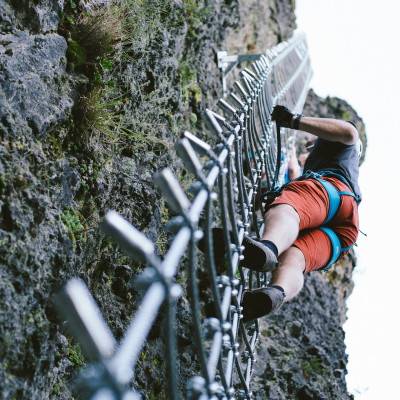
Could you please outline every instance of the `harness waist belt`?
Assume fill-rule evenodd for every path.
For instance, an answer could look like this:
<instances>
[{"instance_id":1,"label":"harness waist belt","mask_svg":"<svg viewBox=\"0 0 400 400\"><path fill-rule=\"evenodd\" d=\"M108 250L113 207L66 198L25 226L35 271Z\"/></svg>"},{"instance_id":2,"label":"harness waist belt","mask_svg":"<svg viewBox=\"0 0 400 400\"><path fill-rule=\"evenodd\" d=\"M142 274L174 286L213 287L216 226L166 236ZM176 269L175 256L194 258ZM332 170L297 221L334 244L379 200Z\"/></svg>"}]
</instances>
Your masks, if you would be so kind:
<instances>
[{"instance_id":1,"label":"harness waist belt","mask_svg":"<svg viewBox=\"0 0 400 400\"><path fill-rule=\"evenodd\" d=\"M334 217L339 209L341 202L341 196L347 195L353 197L357 201L356 195L352 192L348 191L341 191L337 188L331 183L323 179L324 175L316 172L311 171L307 171L303 176L299 178L300 180L305 179L314 179L318 181L323 186L327 193L329 202L329 206L327 216L323 224L324 225L330 222Z\"/></svg>"}]
</instances>

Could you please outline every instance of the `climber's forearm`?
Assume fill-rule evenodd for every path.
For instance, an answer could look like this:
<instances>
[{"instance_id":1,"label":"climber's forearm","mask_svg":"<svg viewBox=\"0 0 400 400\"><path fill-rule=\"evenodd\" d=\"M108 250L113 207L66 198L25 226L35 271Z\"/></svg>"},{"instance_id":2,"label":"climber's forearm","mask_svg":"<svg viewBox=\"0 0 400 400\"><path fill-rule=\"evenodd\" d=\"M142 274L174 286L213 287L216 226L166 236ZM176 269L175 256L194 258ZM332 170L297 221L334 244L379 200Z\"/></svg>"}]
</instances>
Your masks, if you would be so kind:
<instances>
[{"instance_id":1,"label":"climber's forearm","mask_svg":"<svg viewBox=\"0 0 400 400\"><path fill-rule=\"evenodd\" d=\"M289 156L288 169L289 179L292 180L297 179L301 174L300 166L296 155L296 150L294 146L293 146Z\"/></svg>"},{"instance_id":2,"label":"climber's forearm","mask_svg":"<svg viewBox=\"0 0 400 400\"><path fill-rule=\"evenodd\" d=\"M348 122L342 120L325 118L303 117L300 118L299 129L315 135L321 138L329 141L338 142L349 145L357 143L358 138L358 132L354 126Z\"/></svg>"}]
</instances>

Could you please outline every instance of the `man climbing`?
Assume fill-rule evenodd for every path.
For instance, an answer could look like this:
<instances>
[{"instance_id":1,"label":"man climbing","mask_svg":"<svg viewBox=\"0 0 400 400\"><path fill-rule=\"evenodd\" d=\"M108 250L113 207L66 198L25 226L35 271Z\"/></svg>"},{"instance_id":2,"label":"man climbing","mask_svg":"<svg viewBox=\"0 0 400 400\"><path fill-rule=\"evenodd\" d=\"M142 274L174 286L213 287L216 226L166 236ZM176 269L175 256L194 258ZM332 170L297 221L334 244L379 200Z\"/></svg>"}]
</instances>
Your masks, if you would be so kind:
<instances>
[{"instance_id":1,"label":"man climbing","mask_svg":"<svg viewBox=\"0 0 400 400\"><path fill-rule=\"evenodd\" d=\"M245 292L242 301L244 321L248 321L278 310L283 303L294 298L302 289L304 281L304 273L328 268L355 243L358 235L358 204L362 198L358 184L360 142L357 130L353 124L342 120L306 117L298 114L294 114L285 107L277 105L273 110L272 118L279 126L304 131L317 136L317 140L304 166L305 173L298 179L285 185L272 203L268 205L265 215L265 226L262 238L258 240L248 237L244 239L244 266L257 271L273 271L270 286Z\"/></svg>"}]
</instances>

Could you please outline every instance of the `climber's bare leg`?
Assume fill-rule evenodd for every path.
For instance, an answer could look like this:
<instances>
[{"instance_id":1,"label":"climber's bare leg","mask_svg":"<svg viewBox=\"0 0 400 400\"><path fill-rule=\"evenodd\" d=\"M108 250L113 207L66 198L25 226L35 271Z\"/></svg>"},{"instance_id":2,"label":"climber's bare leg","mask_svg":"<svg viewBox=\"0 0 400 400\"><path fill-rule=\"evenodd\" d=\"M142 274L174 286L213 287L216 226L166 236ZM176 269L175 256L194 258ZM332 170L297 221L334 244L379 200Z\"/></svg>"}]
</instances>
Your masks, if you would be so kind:
<instances>
[{"instance_id":1,"label":"climber's bare leg","mask_svg":"<svg viewBox=\"0 0 400 400\"><path fill-rule=\"evenodd\" d=\"M292 246L279 256L279 267L274 272L272 278L272 284L277 285L283 288L286 296L284 301L289 301L295 297L302 289L304 282L303 272L305 268L305 259L303 253L296 247Z\"/></svg>"},{"instance_id":2,"label":"climber's bare leg","mask_svg":"<svg viewBox=\"0 0 400 400\"><path fill-rule=\"evenodd\" d=\"M292 206L285 204L279 204L269 209L265 215L264 234L263 232L262 240L270 240L278 247L278 254L281 254L291 246L297 238L299 230L300 217Z\"/></svg>"}]
</instances>

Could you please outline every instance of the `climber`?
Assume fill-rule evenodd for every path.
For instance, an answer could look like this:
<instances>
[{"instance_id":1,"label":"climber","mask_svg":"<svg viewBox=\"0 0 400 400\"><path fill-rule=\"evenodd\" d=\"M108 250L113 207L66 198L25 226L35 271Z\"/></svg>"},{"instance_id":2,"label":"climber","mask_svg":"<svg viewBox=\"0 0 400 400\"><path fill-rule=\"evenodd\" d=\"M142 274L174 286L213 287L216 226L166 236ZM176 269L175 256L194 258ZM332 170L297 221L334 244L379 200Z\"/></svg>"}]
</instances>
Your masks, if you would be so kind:
<instances>
[{"instance_id":1,"label":"climber","mask_svg":"<svg viewBox=\"0 0 400 400\"><path fill-rule=\"evenodd\" d=\"M246 236L243 243L244 248L242 265L256 271L273 271L271 283L268 287L245 291L242 302L244 321L248 321L278 310L283 303L291 300L299 293L303 286L305 273L328 268L355 243L358 235L358 204L362 198L358 184L359 159L362 149L357 129L353 123L335 119L306 117L299 114L294 114L285 107L278 105L273 109L272 118L281 127L304 131L316 136L316 142L304 165L304 174L297 179L283 186L275 199L266 208L264 230L263 235L259 240Z\"/></svg>"}]
</instances>

